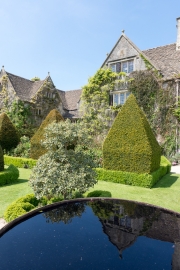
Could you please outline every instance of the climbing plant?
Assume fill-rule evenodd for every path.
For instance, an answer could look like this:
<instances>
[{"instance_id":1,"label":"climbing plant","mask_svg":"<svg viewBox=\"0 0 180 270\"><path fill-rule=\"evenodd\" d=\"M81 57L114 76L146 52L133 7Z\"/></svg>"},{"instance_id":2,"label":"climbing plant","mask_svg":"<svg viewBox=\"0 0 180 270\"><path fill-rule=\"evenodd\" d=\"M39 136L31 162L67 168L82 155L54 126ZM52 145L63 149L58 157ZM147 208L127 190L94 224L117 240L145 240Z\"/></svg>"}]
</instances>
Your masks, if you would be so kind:
<instances>
[{"instance_id":1,"label":"climbing plant","mask_svg":"<svg viewBox=\"0 0 180 270\"><path fill-rule=\"evenodd\" d=\"M106 69L102 68L97 71L95 75L88 80L88 84L83 87L82 92L82 102L81 109L83 113L83 121L90 133L97 136L101 134L102 135L107 133L107 131L112 123L112 120L117 111L121 108L117 106L111 107L110 104L110 92L126 81L126 74L122 72L118 73L113 72L111 69Z\"/></svg>"},{"instance_id":2,"label":"climbing plant","mask_svg":"<svg viewBox=\"0 0 180 270\"><path fill-rule=\"evenodd\" d=\"M177 132L177 122L174 115L179 113L174 109L176 105L176 92L173 80L166 82L161 79L150 69L143 71L136 71L131 74L132 79L130 84L128 86L129 91L134 94L140 107L142 108L147 117L152 129L160 143L163 152L167 157L171 157L176 152L177 144L176 134Z\"/></svg>"},{"instance_id":3,"label":"climbing plant","mask_svg":"<svg viewBox=\"0 0 180 270\"><path fill-rule=\"evenodd\" d=\"M16 100L11 104L12 105L5 108L6 113L18 131L20 135L20 137L24 135L29 136L33 135L32 134L33 128L33 120L31 110L31 108L29 104L26 104L22 101L20 100L16 101Z\"/></svg>"}]
</instances>

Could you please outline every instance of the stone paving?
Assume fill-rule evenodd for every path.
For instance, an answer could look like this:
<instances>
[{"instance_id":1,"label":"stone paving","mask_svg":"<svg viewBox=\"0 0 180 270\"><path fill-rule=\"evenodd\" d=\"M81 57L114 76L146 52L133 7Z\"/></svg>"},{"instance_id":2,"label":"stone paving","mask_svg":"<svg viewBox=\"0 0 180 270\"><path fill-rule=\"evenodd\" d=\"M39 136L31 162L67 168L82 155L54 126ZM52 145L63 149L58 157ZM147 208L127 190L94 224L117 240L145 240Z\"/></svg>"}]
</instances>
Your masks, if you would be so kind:
<instances>
[{"instance_id":1,"label":"stone paving","mask_svg":"<svg viewBox=\"0 0 180 270\"><path fill-rule=\"evenodd\" d=\"M180 174L180 165L175 165L177 166L172 166L171 168L171 172L174 173ZM4 227L7 223L3 218L0 218L0 229Z\"/></svg>"}]
</instances>

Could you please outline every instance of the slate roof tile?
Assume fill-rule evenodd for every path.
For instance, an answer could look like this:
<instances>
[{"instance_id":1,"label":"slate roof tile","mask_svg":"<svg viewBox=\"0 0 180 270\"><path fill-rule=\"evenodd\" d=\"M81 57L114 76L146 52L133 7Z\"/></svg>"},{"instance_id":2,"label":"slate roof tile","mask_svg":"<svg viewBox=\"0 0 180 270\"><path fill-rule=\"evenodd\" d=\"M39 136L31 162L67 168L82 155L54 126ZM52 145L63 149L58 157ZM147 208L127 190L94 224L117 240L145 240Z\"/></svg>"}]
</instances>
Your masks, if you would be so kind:
<instances>
[{"instance_id":1,"label":"slate roof tile","mask_svg":"<svg viewBox=\"0 0 180 270\"><path fill-rule=\"evenodd\" d=\"M171 79L176 74L180 73L180 50L176 50L176 43L172 44L171 44L154 48L142 51L149 59L153 63L155 64L157 68L161 71L165 79Z\"/></svg>"},{"instance_id":2,"label":"slate roof tile","mask_svg":"<svg viewBox=\"0 0 180 270\"><path fill-rule=\"evenodd\" d=\"M40 87L43 84L44 80L40 81L32 81L15 75L8 72L6 72L7 75L9 79L12 84L17 95L22 101L30 101L32 97L33 97Z\"/></svg>"},{"instance_id":3,"label":"slate roof tile","mask_svg":"<svg viewBox=\"0 0 180 270\"><path fill-rule=\"evenodd\" d=\"M15 75L8 72L6 72L7 75L9 79L12 84L17 95L22 101L31 101L31 99L38 91L45 81L45 80L36 81L32 81ZM65 91L59 90L57 89L61 99L65 113L65 117L70 118L77 118L78 116L78 103L80 100L80 98L82 91L81 89L75 90Z\"/></svg>"}]
</instances>

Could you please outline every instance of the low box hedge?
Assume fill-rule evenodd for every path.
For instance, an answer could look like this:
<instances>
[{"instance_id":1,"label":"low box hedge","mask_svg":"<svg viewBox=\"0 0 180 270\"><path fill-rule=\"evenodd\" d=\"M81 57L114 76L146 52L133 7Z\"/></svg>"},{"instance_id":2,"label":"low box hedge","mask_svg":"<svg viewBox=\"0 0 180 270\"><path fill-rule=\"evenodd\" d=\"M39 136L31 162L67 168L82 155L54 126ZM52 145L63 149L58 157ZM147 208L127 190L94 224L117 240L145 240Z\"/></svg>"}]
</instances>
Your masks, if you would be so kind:
<instances>
[{"instance_id":1,"label":"low box hedge","mask_svg":"<svg viewBox=\"0 0 180 270\"><path fill-rule=\"evenodd\" d=\"M36 198L34 194L28 194L24 196L11 203L6 209L4 213L4 217L7 222L9 222L22 215L25 214L33 209L37 206L39 202Z\"/></svg>"},{"instance_id":2,"label":"low box hedge","mask_svg":"<svg viewBox=\"0 0 180 270\"><path fill-rule=\"evenodd\" d=\"M5 165L9 165L12 164L17 167L22 168L32 168L36 165L37 161L37 160L32 159L28 158L15 157L4 155L4 161Z\"/></svg>"},{"instance_id":3,"label":"low box hedge","mask_svg":"<svg viewBox=\"0 0 180 270\"><path fill-rule=\"evenodd\" d=\"M119 183L128 185L139 186L147 188L151 188L152 187L166 174L170 172L171 168L171 163L163 156L162 155L159 169L150 174L146 173L138 174L140 173L134 173L121 171L107 170L106 170L102 168L96 168L97 175L97 180Z\"/></svg>"},{"instance_id":4,"label":"low box hedge","mask_svg":"<svg viewBox=\"0 0 180 270\"><path fill-rule=\"evenodd\" d=\"M15 166L11 164L6 170L5 168L3 172L2 170L0 173L0 186L13 183L14 182L18 180L19 176L19 171Z\"/></svg>"}]
</instances>

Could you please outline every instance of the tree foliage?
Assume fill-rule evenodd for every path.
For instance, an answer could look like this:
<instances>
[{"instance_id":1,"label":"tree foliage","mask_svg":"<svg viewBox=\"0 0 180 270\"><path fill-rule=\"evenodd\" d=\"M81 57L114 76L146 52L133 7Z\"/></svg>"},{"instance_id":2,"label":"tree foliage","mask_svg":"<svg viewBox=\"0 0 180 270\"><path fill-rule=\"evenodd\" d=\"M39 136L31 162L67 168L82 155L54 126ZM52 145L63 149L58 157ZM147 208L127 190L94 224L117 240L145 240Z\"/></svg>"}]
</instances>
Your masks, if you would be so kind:
<instances>
[{"instance_id":1,"label":"tree foliage","mask_svg":"<svg viewBox=\"0 0 180 270\"><path fill-rule=\"evenodd\" d=\"M40 78L35 76L35 77L32 78L31 81L40 81Z\"/></svg>"},{"instance_id":2,"label":"tree foliage","mask_svg":"<svg viewBox=\"0 0 180 270\"><path fill-rule=\"evenodd\" d=\"M90 139L86 131L81 124L71 123L69 119L58 123L51 123L46 129L44 137L43 146L48 150L45 154L39 158L37 164L34 168L30 180L30 185L34 191L36 197L39 199L44 196L48 196L50 197L62 195L66 198L71 197L73 191L77 190L82 193L97 182L95 178L97 173L93 170L94 164L93 160L86 150Z\"/></svg>"}]
</instances>

